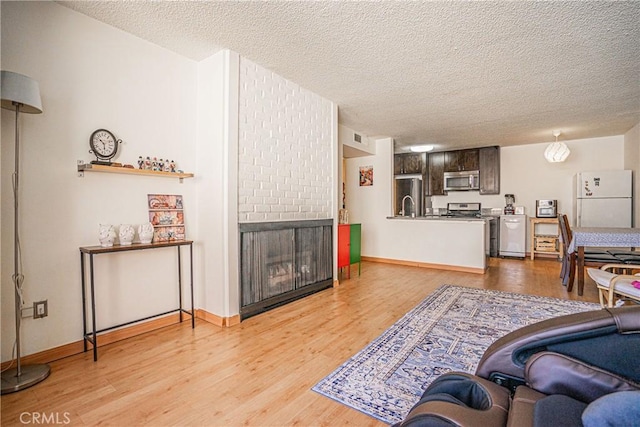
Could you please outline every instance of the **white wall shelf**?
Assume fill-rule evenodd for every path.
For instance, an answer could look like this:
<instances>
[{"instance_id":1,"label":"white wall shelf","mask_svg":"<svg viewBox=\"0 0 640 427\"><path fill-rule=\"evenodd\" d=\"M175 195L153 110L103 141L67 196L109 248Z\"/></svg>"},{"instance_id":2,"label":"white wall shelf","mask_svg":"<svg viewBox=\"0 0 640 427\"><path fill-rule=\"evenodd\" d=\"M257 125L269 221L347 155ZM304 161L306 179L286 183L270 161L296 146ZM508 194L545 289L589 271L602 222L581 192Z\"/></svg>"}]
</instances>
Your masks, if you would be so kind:
<instances>
[{"instance_id":1,"label":"white wall shelf","mask_svg":"<svg viewBox=\"0 0 640 427\"><path fill-rule=\"evenodd\" d=\"M113 166L97 165L78 161L77 169L79 177L83 177L85 172L100 172L107 173L126 174L150 176L155 176L173 178L178 178L182 183L184 178L190 178L194 177L194 173L188 173L170 172L146 170L142 169L128 168L117 166Z\"/></svg>"}]
</instances>

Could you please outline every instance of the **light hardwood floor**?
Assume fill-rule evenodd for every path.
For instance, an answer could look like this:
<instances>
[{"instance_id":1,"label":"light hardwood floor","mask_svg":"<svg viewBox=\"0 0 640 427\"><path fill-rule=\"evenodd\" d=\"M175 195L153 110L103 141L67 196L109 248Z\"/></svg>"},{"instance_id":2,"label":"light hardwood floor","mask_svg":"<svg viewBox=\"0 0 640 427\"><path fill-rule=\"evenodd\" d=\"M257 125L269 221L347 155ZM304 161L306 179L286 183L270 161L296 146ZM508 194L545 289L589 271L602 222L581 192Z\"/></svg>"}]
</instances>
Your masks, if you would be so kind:
<instances>
[{"instance_id":1,"label":"light hardwood floor","mask_svg":"<svg viewBox=\"0 0 640 427\"><path fill-rule=\"evenodd\" d=\"M575 291L569 294L559 281L560 262L545 259L529 260L491 259L489 271L484 275L375 263L363 263L361 276L357 278L357 268L352 268L352 279L341 281L341 285L249 319L231 328L220 328L200 320L193 331L186 322L101 347L98 362L94 363L90 352L50 363L52 374L45 382L20 392L1 396L2 426L24 425L20 420L35 424L32 417L55 417L59 424L78 425L141 426L191 425L196 426L287 426L346 425L379 426L385 425L372 418L311 391L311 387L379 335L440 285L449 284L586 301L597 302L596 286L587 278L584 296L578 297Z\"/></svg>"}]
</instances>

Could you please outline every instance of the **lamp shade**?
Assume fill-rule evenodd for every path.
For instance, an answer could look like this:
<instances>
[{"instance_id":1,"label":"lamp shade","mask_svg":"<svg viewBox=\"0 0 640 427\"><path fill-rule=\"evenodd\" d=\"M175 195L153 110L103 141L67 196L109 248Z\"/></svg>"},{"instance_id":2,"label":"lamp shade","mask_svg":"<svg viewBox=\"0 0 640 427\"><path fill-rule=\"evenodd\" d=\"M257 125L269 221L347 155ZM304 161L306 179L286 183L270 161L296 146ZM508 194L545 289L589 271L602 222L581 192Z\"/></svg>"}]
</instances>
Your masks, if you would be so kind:
<instances>
[{"instance_id":1,"label":"lamp shade","mask_svg":"<svg viewBox=\"0 0 640 427\"><path fill-rule=\"evenodd\" d=\"M554 163L559 162L564 162L570 154L570 150L564 142L559 142L555 142L550 144L546 149L544 153L544 156L548 162Z\"/></svg>"},{"instance_id":2,"label":"lamp shade","mask_svg":"<svg viewBox=\"0 0 640 427\"><path fill-rule=\"evenodd\" d=\"M42 113L42 106L38 82L27 76L8 71L1 71L1 87L0 91L1 99L1 107L5 109L15 110L15 103L20 104L20 112L34 114Z\"/></svg>"}]
</instances>

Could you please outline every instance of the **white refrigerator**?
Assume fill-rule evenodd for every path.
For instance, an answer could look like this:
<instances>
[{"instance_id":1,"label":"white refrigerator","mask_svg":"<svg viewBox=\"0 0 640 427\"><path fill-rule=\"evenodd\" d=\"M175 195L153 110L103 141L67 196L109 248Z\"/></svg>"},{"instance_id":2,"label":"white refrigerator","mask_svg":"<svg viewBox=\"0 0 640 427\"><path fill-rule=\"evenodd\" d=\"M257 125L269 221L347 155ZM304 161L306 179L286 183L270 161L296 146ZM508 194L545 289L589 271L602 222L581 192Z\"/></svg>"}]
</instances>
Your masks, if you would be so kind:
<instances>
[{"instance_id":1,"label":"white refrigerator","mask_svg":"<svg viewBox=\"0 0 640 427\"><path fill-rule=\"evenodd\" d=\"M632 227L632 171L628 170L615 171L580 172L576 176L575 191L576 195L574 215L577 227Z\"/></svg>"}]
</instances>

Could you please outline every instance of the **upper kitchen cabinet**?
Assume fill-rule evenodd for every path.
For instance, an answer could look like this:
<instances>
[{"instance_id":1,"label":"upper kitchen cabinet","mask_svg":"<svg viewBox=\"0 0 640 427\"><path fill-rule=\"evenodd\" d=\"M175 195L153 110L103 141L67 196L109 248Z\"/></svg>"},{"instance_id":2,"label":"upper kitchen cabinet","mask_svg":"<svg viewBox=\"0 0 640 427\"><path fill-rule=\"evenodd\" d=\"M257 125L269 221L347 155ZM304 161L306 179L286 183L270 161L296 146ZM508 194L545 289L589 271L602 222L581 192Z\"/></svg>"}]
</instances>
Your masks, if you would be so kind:
<instances>
[{"instance_id":1,"label":"upper kitchen cabinet","mask_svg":"<svg viewBox=\"0 0 640 427\"><path fill-rule=\"evenodd\" d=\"M435 152L428 155L429 162L427 194L428 196L439 195L445 195L444 186L444 178L445 152Z\"/></svg>"},{"instance_id":2,"label":"upper kitchen cabinet","mask_svg":"<svg viewBox=\"0 0 640 427\"><path fill-rule=\"evenodd\" d=\"M488 147L484 147L477 150L479 153L479 192L481 195L500 194L500 150L498 146L492 146Z\"/></svg>"},{"instance_id":3,"label":"upper kitchen cabinet","mask_svg":"<svg viewBox=\"0 0 640 427\"><path fill-rule=\"evenodd\" d=\"M409 174L423 174L426 161L426 153L404 153L402 154L396 154L394 157L394 175Z\"/></svg>"},{"instance_id":4,"label":"upper kitchen cabinet","mask_svg":"<svg viewBox=\"0 0 640 427\"><path fill-rule=\"evenodd\" d=\"M445 152L444 168L444 172L473 171L479 169L479 149L466 149L464 150L449 151Z\"/></svg>"}]
</instances>

